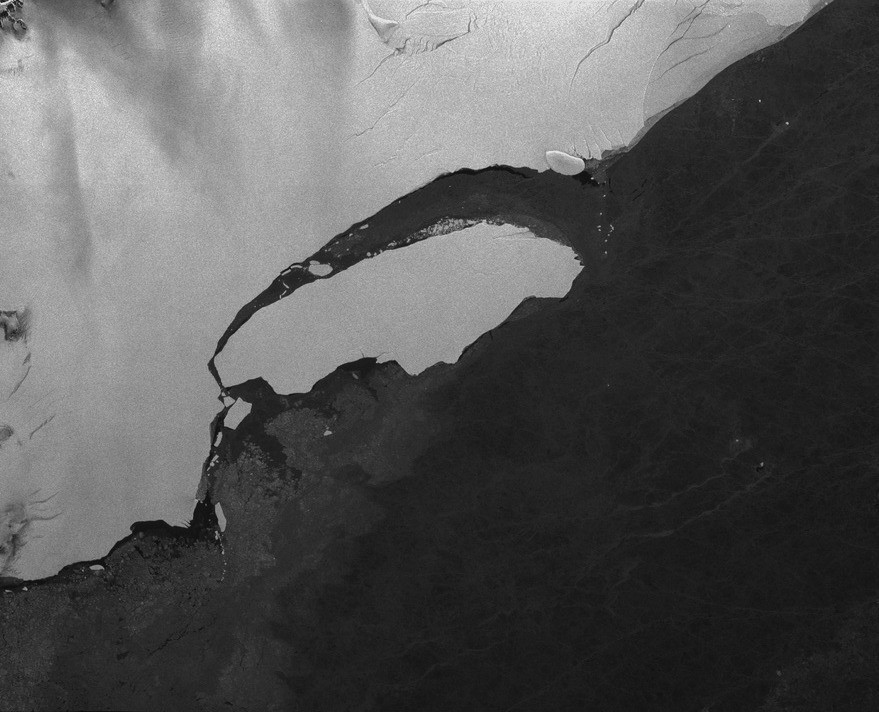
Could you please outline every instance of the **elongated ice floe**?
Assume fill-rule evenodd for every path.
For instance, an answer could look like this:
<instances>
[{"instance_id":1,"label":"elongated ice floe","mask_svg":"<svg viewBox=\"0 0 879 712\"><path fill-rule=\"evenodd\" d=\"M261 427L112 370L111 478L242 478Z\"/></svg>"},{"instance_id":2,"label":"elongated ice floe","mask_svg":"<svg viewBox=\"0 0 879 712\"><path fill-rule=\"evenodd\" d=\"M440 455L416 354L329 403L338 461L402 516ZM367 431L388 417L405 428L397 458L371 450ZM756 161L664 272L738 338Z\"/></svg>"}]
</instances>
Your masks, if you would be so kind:
<instances>
[{"instance_id":1,"label":"elongated ice floe","mask_svg":"<svg viewBox=\"0 0 879 712\"><path fill-rule=\"evenodd\" d=\"M449 234L435 237L367 259L328 279L318 280L257 313L232 338L216 361L224 383L231 386L256 377L264 378L278 393L305 392L339 365L366 356L376 356L380 361L395 360L410 374L418 374L437 362L454 363L467 345L502 322L526 297L564 297L582 266L572 248L533 236L529 230L512 225L488 225L484 223Z\"/></svg>"},{"instance_id":2,"label":"elongated ice floe","mask_svg":"<svg viewBox=\"0 0 879 712\"><path fill-rule=\"evenodd\" d=\"M547 165L553 170L564 175L576 175L582 172L585 168L585 162L581 157L572 155L563 151L553 150L548 150L545 154Z\"/></svg>"}]
</instances>

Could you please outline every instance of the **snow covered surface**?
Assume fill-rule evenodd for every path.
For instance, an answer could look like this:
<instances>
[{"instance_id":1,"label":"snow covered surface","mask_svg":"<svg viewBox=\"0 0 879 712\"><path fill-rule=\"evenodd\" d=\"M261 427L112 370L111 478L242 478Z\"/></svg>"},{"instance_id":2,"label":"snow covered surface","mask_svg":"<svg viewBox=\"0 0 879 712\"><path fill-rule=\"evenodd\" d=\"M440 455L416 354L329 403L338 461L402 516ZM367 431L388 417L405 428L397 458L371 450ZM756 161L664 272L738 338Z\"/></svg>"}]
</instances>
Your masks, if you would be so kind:
<instances>
[{"instance_id":1,"label":"snow covered surface","mask_svg":"<svg viewBox=\"0 0 879 712\"><path fill-rule=\"evenodd\" d=\"M811 10L807 0L616 0L483 2L302 0L182 3L175 0L117 0L110 13L92 0L32 0L26 5L27 35L0 34L0 165L3 253L0 263L0 310L32 310L28 340L0 344L2 418L17 436L0 443L0 498L40 491L61 516L34 522L35 535L3 572L29 578L53 574L65 563L102 556L137 520L163 518L175 524L188 519L209 442L209 424L218 409L216 386L205 368L220 335L236 311L288 264L306 257L340 231L443 172L502 163L546 169L547 150L588 158L632 142L648 120L690 95L727 64L778 39ZM511 292L498 283L482 299L507 311ZM335 277L325 287L361 286ZM244 349L241 364L260 358ZM459 289L452 274L447 289Z\"/></svg>"},{"instance_id":2,"label":"snow covered surface","mask_svg":"<svg viewBox=\"0 0 879 712\"><path fill-rule=\"evenodd\" d=\"M337 365L369 356L396 361L410 374L416 374L438 362L455 363L464 348L488 330L503 322L521 301L528 297L563 297L582 268L572 249L532 235L529 231L510 225L482 224L384 253L359 263L330 280L319 280L256 314L231 340L218 359L218 368L224 384L236 384L261 375L278 393L306 392Z\"/></svg>"}]
</instances>

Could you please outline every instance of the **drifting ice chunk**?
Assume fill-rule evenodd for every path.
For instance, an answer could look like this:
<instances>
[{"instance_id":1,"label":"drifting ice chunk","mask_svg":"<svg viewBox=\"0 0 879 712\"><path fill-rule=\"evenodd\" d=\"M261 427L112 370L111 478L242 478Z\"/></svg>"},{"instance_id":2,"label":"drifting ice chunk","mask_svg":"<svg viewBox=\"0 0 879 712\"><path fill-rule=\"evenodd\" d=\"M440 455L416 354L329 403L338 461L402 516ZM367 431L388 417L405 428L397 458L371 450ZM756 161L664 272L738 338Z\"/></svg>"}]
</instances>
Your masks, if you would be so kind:
<instances>
[{"instance_id":1,"label":"drifting ice chunk","mask_svg":"<svg viewBox=\"0 0 879 712\"><path fill-rule=\"evenodd\" d=\"M325 277L329 275L333 272L333 267L329 265L311 261L308 266L308 271L312 274L319 277Z\"/></svg>"},{"instance_id":2,"label":"drifting ice chunk","mask_svg":"<svg viewBox=\"0 0 879 712\"><path fill-rule=\"evenodd\" d=\"M223 424L225 428L232 430L238 427L242 420L251 412L252 404L239 399L235 403L226 414Z\"/></svg>"},{"instance_id":3,"label":"drifting ice chunk","mask_svg":"<svg viewBox=\"0 0 879 712\"><path fill-rule=\"evenodd\" d=\"M548 150L545 155L546 161L550 169L564 175L577 175L585 169L585 161L581 158L561 151L553 150Z\"/></svg>"}]
</instances>

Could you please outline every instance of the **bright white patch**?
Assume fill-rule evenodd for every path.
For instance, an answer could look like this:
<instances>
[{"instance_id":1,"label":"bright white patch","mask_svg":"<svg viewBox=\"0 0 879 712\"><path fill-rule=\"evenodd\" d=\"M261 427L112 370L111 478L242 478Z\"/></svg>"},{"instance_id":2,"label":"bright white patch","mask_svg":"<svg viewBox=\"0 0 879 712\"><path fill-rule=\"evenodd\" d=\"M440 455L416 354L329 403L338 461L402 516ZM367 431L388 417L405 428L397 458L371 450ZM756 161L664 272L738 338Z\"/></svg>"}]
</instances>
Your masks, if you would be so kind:
<instances>
[{"instance_id":1,"label":"bright white patch","mask_svg":"<svg viewBox=\"0 0 879 712\"><path fill-rule=\"evenodd\" d=\"M552 170L564 175L577 175L585 169L585 162L581 157L572 155L561 151L553 150L548 150L545 155L547 164Z\"/></svg>"},{"instance_id":2,"label":"bright white patch","mask_svg":"<svg viewBox=\"0 0 879 712\"><path fill-rule=\"evenodd\" d=\"M215 513L217 518L220 531L223 532L225 531L227 522L223 509L219 502L215 504Z\"/></svg>"}]
</instances>

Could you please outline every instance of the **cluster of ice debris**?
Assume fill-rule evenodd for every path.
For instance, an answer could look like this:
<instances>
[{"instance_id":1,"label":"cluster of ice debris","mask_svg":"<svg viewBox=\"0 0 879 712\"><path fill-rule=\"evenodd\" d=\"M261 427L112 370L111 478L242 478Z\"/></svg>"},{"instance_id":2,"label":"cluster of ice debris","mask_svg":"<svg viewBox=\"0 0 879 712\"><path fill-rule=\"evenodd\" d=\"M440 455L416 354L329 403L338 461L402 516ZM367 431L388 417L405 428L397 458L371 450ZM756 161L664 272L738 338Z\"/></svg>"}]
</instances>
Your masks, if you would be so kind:
<instances>
[{"instance_id":1,"label":"cluster of ice debris","mask_svg":"<svg viewBox=\"0 0 879 712\"><path fill-rule=\"evenodd\" d=\"M21 19L20 14L23 8L24 0L0 0L0 30L10 30L14 32L24 32L27 28L26 23Z\"/></svg>"},{"instance_id":2,"label":"cluster of ice debris","mask_svg":"<svg viewBox=\"0 0 879 712\"><path fill-rule=\"evenodd\" d=\"M10 31L18 35L27 31L28 27L22 16L24 9L24 0L0 0L0 31ZM96 0L103 8L108 8L113 4L115 0Z\"/></svg>"}]
</instances>

